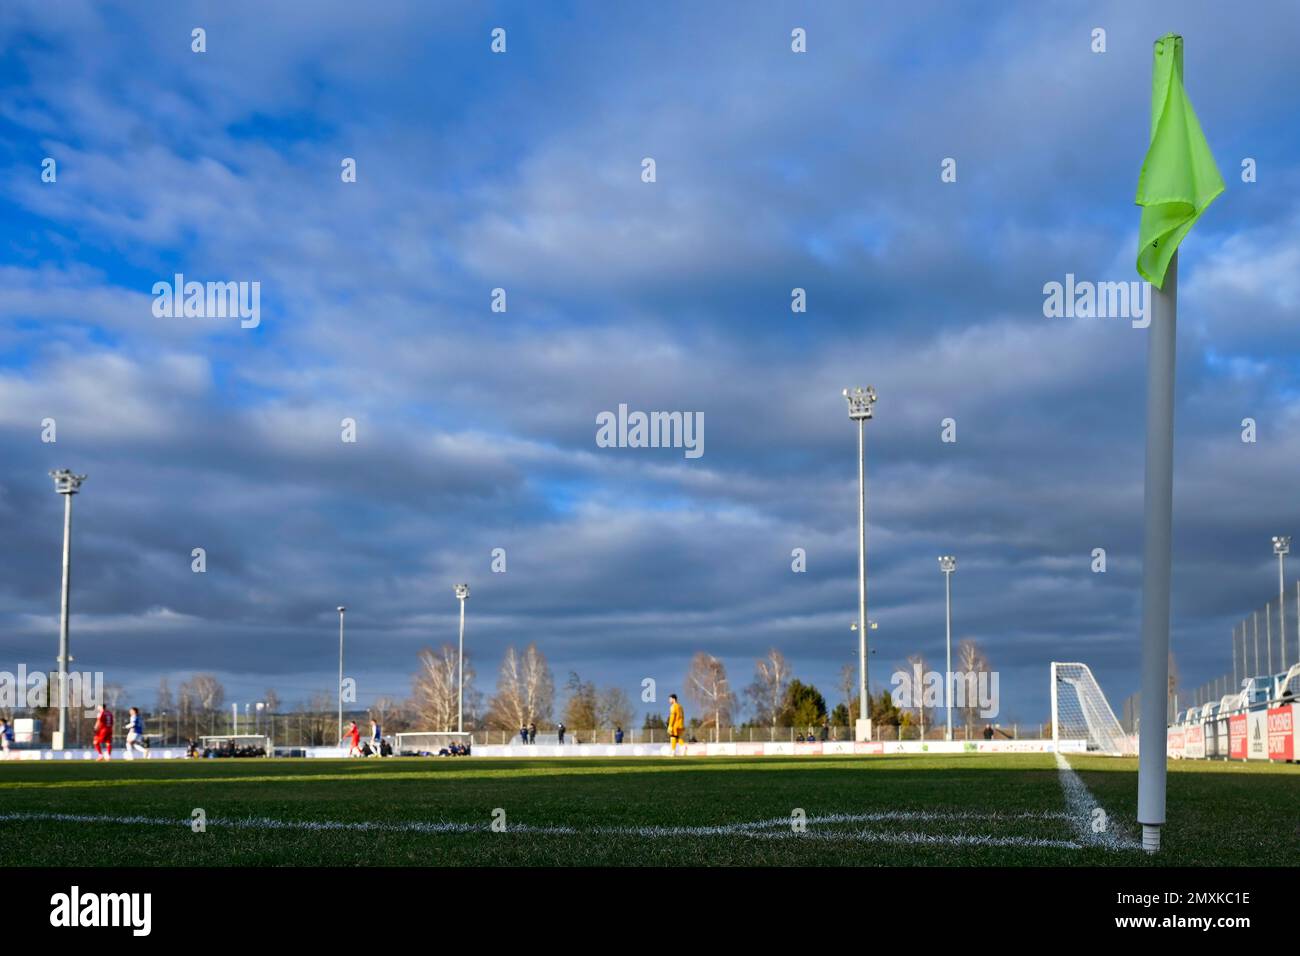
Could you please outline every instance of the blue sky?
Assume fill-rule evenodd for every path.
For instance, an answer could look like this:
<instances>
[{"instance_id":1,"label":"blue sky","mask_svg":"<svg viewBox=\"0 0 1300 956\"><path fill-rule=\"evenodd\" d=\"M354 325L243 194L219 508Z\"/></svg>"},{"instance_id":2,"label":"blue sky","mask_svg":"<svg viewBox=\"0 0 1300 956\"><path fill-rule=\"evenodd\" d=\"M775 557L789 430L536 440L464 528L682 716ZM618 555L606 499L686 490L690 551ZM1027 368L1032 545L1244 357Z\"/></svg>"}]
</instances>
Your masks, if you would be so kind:
<instances>
[{"instance_id":1,"label":"blue sky","mask_svg":"<svg viewBox=\"0 0 1300 956\"><path fill-rule=\"evenodd\" d=\"M1148 125L1151 41L1168 30L1185 35L1187 86L1228 186L1183 247L1176 452L1174 650L1188 686L1226 671L1231 627L1274 593L1270 535L1300 531L1294 485L1300 268L1296 16L1291 3L930 4L894 9L854 3L606 4L60 3L13 2L0 9L0 480L0 668L53 666L57 636L60 506L45 472L64 465L91 475L76 503L73 642L78 668L100 669L149 702L159 676L216 671L236 701L275 687L288 703L333 686L335 604L349 605L350 665L362 698L406 695L418 648L456 638L455 581L471 582L469 646L486 693L506 646L538 641L561 682L569 670L637 697L643 677L677 689L695 650L721 656L738 688L770 646L833 698L840 667L856 658L855 437L839 389L871 382L881 395L868 435L870 588L875 683L913 652L942 660L944 595L935 555L956 554L954 636L978 641L1002 676L1004 720L1045 720L1050 659L1089 661L1114 704L1137 687L1145 333L1123 320L1044 318L1044 282L1133 280L1138 211L1132 203ZM262 283L262 323L153 317L150 288L179 270L191 279ZM595 415L619 407L704 412L707 453L596 447ZM208 550L207 574L189 571L193 547ZM1259 442L1240 442L1242 418L1257 419ZM358 421L357 443L339 441L342 418ZM793 28L807 29L808 53L790 52ZM807 289L808 312L790 312L793 287ZM357 183L339 180L343 157L357 159ZM508 572L489 573L495 547L507 549ZM508 31L504 56L488 49L494 27ZM939 181L943 158L957 159L957 183ZM207 30L207 53L190 52L192 28ZM1090 572L1095 547L1107 548L1108 573ZM40 181L44 157L58 161L57 183ZM946 417L957 419L957 443L938 440ZM795 547L807 549L808 572L790 572ZM45 417L57 420L58 443L40 441ZM496 287L507 289L508 312L488 308ZM645 156L656 159L657 182L640 181ZM1241 182L1244 158L1257 161L1258 181ZM1106 29L1106 53L1090 50L1095 27Z\"/></svg>"}]
</instances>

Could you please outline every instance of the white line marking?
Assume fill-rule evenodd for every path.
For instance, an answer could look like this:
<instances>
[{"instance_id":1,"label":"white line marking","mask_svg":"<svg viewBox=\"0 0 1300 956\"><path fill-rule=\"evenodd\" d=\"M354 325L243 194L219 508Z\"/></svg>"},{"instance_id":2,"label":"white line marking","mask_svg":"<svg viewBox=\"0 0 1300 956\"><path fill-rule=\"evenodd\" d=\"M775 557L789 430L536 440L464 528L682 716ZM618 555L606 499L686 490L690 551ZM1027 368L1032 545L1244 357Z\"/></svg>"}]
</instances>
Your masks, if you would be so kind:
<instances>
[{"instance_id":1,"label":"white line marking","mask_svg":"<svg viewBox=\"0 0 1300 956\"><path fill-rule=\"evenodd\" d=\"M505 832L549 836L612 836L658 838L737 836L759 839L812 839L830 841L846 840L869 843L1073 849L1082 848L1078 841L968 833L942 834L861 829L795 832L790 817L778 817L765 820L730 824L691 826L587 827L511 824ZM261 817L241 818L207 818L206 826L241 829L307 831L356 831L441 834L490 832L490 823L475 823L406 821L389 823L370 821L290 821ZM916 811L889 811L858 814L838 813L808 816L804 822L809 826L885 822L1006 822L1016 820L1069 820L1071 815L1061 812L988 813ZM190 819L32 812L0 812L0 822L53 822L190 827Z\"/></svg>"},{"instance_id":2,"label":"white line marking","mask_svg":"<svg viewBox=\"0 0 1300 956\"><path fill-rule=\"evenodd\" d=\"M1070 820L1079 841L1086 846L1098 846L1115 850L1130 850L1139 848L1137 843L1100 806L1063 754L1056 752L1055 758ZM1105 827L1100 833L1094 830L1093 823L1099 810L1104 814Z\"/></svg>"}]
</instances>

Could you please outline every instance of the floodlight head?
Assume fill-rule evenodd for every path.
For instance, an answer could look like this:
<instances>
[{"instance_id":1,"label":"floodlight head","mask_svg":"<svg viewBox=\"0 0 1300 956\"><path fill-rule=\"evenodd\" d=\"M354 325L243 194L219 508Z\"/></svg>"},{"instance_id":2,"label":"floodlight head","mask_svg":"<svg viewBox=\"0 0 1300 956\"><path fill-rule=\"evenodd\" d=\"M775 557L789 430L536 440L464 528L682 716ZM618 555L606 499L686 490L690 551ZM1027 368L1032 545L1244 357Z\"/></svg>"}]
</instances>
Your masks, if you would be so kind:
<instances>
[{"instance_id":1,"label":"floodlight head","mask_svg":"<svg viewBox=\"0 0 1300 956\"><path fill-rule=\"evenodd\" d=\"M347 607L343 606L337 606L337 611L341 614L345 612Z\"/></svg>"},{"instance_id":2,"label":"floodlight head","mask_svg":"<svg viewBox=\"0 0 1300 956\"><path fill-rule=\"evenodd\" d=\"M87 475L76 475L70 470L65 468L49 472L55 483L56 493L70 495L78 493L81 483L86 479Z\"/></svg>"},{"instance_id":3,"label":"floodlight head","mask_svg":"<svg viewBox=\"0 0 1300 956\"><path fill-rule=\"evenodd\" d=\"M877 396L873 386L868 386L865 390L859 387L852 389L845 388L841 391L848 403L849 416L851 420L869 420L873 417L872 406L877 400Z\"/></svg>"},{"instance_id":4,"label":"floodlight head","mask_svg":"<svg viewBox=\"0 0 1300 956\"><path fill-rule=\"evenodd\" d=\"M953 556L945 555L938 558L939 564L942 572L946 574L952 573L956 567L956 558Z\"/></svg>"},{"instance_id":5,"label":"floodlight head","mask_svg":"<svg viewBox=\"0 0 1300 956\"><path fill-rule=\"evenodd\" d=\"M1274 551L1275 554L1281 555L1285 555L1289 553L1290 540L1290 536L1274 536L1272 539Z\"/></svg>"},{"instance_id":6,"label":"floodlight head","mask_svg":"<svg viewBox=\"0 0 1300 956\"><path fill-rule=\"evenodd\" d=\"M469 597L470 591L468 584L458 584L454 586L455 595L459 600L464 601Z\"/></svg>"}]
</instances>

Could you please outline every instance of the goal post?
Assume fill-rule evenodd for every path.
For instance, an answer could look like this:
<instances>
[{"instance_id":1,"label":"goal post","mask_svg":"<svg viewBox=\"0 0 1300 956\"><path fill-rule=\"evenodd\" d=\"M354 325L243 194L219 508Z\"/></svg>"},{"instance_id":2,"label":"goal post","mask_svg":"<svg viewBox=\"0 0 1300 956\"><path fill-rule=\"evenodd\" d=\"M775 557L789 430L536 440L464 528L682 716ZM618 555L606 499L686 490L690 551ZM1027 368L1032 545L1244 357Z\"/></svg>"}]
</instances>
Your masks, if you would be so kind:
<instances>
[{"instance_id":1,"label":"goal post","mask_svg":"<svg viewBox=\"0 0 1300 956\"><path fill-rule=\"evenodd\" d=\"M1287 702L1300 696L1300 662L1290 666L1276 688L1274 699L1280 702Z\"/></svg>"},{"instance_id":2,"label":"goal post","mask_svg":"<svg viewBox=\"0 0 1300 956\"><path fill-rule=\"evenodd\" d=\"M399 756L437 756L443 749L449 749L452 743L459 743L472 748L472 734L468 732L403 732L392 735L393 753Z\"/></svg>"},{"instance_id":3,"label":"goal post","mask_svg":"<svg viewBox=\"0 0 1300 956\"><path fill-rule=\"evenodd\" d=\"M268 735L248 734L237 734L235 735L219 735L201 736L199 740L200 750L203 756L211 755L221 757L273 757L274 747L271 739Z\"/></svg>"},{"instance_id":4,"label":"goal post","mask_svg":"<svg viewBox=\"0 0 1300 956\"><path fill-rule=\"evenodd\" d=\"M1116 755L1136 755L1132 736L1125 733L1088 666L1077 662L1051 662L1052 739L1058 749L1062 741L1083 741L1087 752Z\"/></svg>"}]
</instances>

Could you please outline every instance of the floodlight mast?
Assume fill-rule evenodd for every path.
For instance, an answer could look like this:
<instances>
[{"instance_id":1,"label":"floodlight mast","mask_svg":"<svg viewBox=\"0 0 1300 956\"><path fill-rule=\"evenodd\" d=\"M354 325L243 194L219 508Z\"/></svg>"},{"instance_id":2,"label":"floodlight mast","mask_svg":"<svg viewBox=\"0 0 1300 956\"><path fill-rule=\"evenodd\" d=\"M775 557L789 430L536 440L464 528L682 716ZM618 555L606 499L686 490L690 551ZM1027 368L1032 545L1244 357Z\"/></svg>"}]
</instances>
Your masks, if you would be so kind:
<instances>
[{"instance_id":1,"label":"floodlight mast","mask_svg":"<svg viewBox=\"0 0 1300 956\"><path fill-rule=\"evenodd\" d=\"M864 448L865 440L865 422L873 418L872 406L878 399L873 386L868 386L865 390L859 387L841 391L847 401L849 418L858 424L859 528L858 540L859 546L859 722L855 736L859 739L870 739L871 734L868 692L869 684L867 662L866 632L868 628L867 613L865 556L866 552L866 531L865 512L866 496Z\"/></svg>"},{"instance_id":2,"label":"floodlight mast","mask_svg":"<svg viewBox=\"0 0 1300 956\"><path fill-rule=\"evenodd\" d=\"M1281 656L1281 665L1283 669L1287 668L1284 590L1284 565L1285 557L1289 552L1291 536L1274 536L1272 539L1274 551L1278 558L1279 578L1279 625Z\"/></svg>"},{"instance_id":3,"label":"floodlight mast","mask_svg":"<svg viewBox=\"0 0 1300 956\"><path fill-rule=\"evenodd\" d=\"M948 555L938 557L941 571L944 575L945 581L946 607L946 661L945 684L945 699L947 715L945 740L952 741L952 711L951 690L953 681L951 663L952 612L951 605L951 576L956 567L956 557Z\"/></svg>"},{"instance_id":4,"label":"floodlight mast","mask_svg":"<svg viewBox=\"0 0 1300 956\"><path fill-rule=\"evenodd\" d=\"M72 497L78 493L80 486L87 476L74 474L71 470L64 468L49 472L54 481L56 493L63 495L65 500L64 525L59 653L57 658L59 682L58 693L58 737L53 749L60 750L66 747L67 713L67 679L68 665L71 661L69 629L70 605L70 548Z\"/></svg>"},{"instance_id":5,"label":"floodlight mast","mask_svg":"<svg viewBox=\"0 0 1300 956\"><path fill-rule=\"evenodd\" d=\"M344 616L347 609L343 606L338 606L337 611L339 615L339 653L337 699L338 717L338 738L341 742L343 738L343 670L344 648Z\"/></svg>"},{"instance_id":6,"label":"floodlight mast","mask_svg":"<svg viewBox=\"0 0 1300 956\"><path fill-rule=\"evenodd\" d=\"M463 653L465 618L465 605L470 593L469 584L456 584L453 591L459 602L460 608L458 667L458 733L463 733Z\"/></svg>"},{"instance_id":7,"label":"floodlight mast","mask_svg":"<svg viewBox=\"0 0 1300 956\"><path fill-rule=\"evenodd\" d=\"M1236 648L1236 630L1234 624L1231 635L1231 644L1233 675L1233 685L1238 691L1240 688L1238 678ZM1244 650L1244 626L1243 628L1243 652Z\"/></svg>"}]
</instances>

